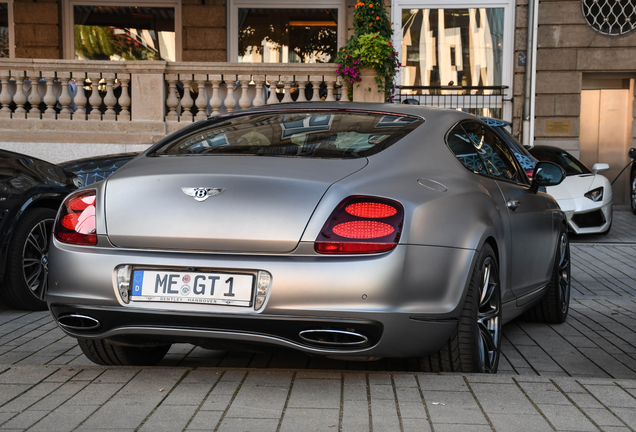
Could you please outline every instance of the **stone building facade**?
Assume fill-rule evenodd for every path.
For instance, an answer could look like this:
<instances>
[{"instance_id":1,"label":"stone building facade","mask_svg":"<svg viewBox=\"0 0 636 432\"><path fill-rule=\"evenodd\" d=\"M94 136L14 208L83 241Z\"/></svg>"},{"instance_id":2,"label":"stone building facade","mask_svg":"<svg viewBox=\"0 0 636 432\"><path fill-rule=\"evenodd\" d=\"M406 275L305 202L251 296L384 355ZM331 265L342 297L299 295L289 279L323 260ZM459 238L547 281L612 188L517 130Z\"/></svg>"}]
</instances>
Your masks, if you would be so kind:
<instances>
[{"instance_id":1,"label":"stone building facade","mask_svg":"<svg viewBox=\"0 0 636 432\"><path fill-rule=\"evenodd\" d=\"M583 4L588 0L537 0L538 18L534 107L534 144L554 145L570 151L589 165L597 162L609 162L612 168L608 176L611 180L628 161L626 154L636 135L633 118L634 82L636 75L636 30L616 35L608 35L594 29L586 20ZM357 0L324 0L310 4L284 0L122 0L114 1L78 0L0 0L0 7L7 5L14 59L73 59L73 17L74 8L83 5L98 5L162 7L174 8L175 22L175 61L204 63L236 62L236 15L242 6L260 9L283 7L288 9L321 8L336 11L339 44L352 34L352 15ZM528 0L465 0L461 2L434 0L386 0L396 31L396 44L406 67L402 79L407 80L406 68L412 67L411 78L421 84L425 59L423 52L426 25L440 25L442 10L451 11L447 16L464 14L466 25L475 32L489 25L492 34L501 37L500 50L495 52L496 73L484 72L484 77L475 82L475 70L468 80L474 84L492 83L507 87L504 108L499 115L512 123L513 134L519 137L529 131L522 131L522 116L526 68L522 60L526 55ZM447 24L448 67L452 68L454 84L466 84L466 72L462 82L460 68L466 69L477 48L457 45L461 37ZM432 24L421 25L419 49L412 43L413 52L406 53L406 27L409 19L420 19L427 16ZM634 15L636 0L611 1L629 6L627 15ZM615 192L624 198L626 192L622 180L617 183ZM437 62L441 62L439 38L437 39ZM458 48L470 53L462 61ZM485 11L498 11L498 22L491 13L483 15ZM493 52L487 50L482 57L492 58ZM487 35L486 42L498 40Z\"/></svg>"}]
</instances>

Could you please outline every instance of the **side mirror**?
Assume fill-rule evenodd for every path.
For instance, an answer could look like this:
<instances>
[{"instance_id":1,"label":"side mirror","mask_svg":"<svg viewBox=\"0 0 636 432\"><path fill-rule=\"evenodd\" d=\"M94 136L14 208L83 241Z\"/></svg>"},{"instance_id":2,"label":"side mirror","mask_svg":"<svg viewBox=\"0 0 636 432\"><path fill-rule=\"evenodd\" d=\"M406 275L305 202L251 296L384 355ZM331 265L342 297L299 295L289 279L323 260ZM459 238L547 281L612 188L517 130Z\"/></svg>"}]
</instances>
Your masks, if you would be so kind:
<instances>
[{"instance_id":1,"label":"side mirror","mask_svg":"<svg viewBox=\"0 0 636 432\"><path fill-rule=\"evenodd\" d=\"M535 190L541 187L555 186L561 183L565 178L566 174L563 168L554 163L542 161L537 163L534 169L532 179L532 185Z\"/></svg>"},{"instance_id":2,"label":"side mirror","mask_svg":"<svg viewBox=\"0 0 636 432\"><path fill-rule=\"evenodd\" d=\"M602 172L608 171L610 168L609 164L603 163L596 163L592 168L592 172L595 174L601 173Z\"/></svg>"},{"instance_id":3,"label":"side mirror","mask_svg":"<svg viewBox=\"0 0 636 432\"><path fill-rule=\"evenodd\" d=\"M630 157L632 159L636 159L636 148L631 148L628 153L628 157Z\"/></svg>"}]
</instances>

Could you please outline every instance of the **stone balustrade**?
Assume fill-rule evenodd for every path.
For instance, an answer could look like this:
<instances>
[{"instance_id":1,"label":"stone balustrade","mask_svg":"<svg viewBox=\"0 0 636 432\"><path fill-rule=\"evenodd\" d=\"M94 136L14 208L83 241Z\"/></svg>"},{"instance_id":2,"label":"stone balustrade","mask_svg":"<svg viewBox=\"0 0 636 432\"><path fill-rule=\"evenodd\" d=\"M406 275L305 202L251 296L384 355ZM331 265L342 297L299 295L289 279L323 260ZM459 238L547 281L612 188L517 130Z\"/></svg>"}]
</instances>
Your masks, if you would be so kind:
<instances>
[{"instance_id":1,"label":"stone balustrade","mask_svg":"<svg viewBox=\"0 0 636 432\"><path fill-rule=\"evenodd\" d=\"M0 61L0 119L49 119L83 121L107 121L128 122L133 121L190 122L220 113L284 102L348 100L347 93L342 91L332 64L252 64L240 63L132 62L13 59Z\"/></svg>"}]
</instances>

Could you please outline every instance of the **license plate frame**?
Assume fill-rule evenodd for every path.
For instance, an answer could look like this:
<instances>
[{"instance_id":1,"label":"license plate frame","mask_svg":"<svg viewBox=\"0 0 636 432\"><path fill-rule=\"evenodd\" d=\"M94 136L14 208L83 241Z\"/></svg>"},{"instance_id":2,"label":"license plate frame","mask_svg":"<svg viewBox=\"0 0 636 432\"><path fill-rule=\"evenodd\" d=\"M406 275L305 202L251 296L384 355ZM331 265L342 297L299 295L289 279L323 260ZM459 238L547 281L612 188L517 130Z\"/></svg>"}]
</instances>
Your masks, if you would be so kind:
<instances>
[{"instance_id":1,"label":"license plate frame","mask_svg":"<svg viewBox=\"0 0 636 432\"><path fill-rule=\"evenodd\" d=\"M247 307L252 307L255 281L255 275L251 273L243 273L228 271L206 270L143 268L134 267L132 271L131 278L131 294L129 298L131 302L158 302L178 304L202 304Z\"/></svg>"}]
</instances>

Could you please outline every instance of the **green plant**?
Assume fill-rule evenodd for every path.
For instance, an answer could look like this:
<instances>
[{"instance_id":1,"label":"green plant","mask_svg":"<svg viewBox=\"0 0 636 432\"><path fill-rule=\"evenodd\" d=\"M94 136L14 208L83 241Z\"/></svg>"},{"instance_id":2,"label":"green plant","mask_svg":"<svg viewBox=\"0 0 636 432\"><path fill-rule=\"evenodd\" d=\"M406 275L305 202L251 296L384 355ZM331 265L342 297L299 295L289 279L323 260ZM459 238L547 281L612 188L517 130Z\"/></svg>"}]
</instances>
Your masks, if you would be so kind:
<instances>
[{"instance_id":1,"label":"green plant","mask_svg":"<svg viewBox=\"0 0 636 432\"><path fill-rule=\"evenodd\" d=\"M393 33L386 11L384 0L367 0L367 4L361 1L356 4L353 23L355 32L353 36L348 40L345 46L339 49L335 60L338 68L335 72L351 85L360 81L360 67L370 67L376 71L375 80L378 86L378 92L384 92L386 101L392 101L395 88L395 75L401 66L398 60L398 54L394 49L391 40Z\"/></svg>"}]
</instances>

